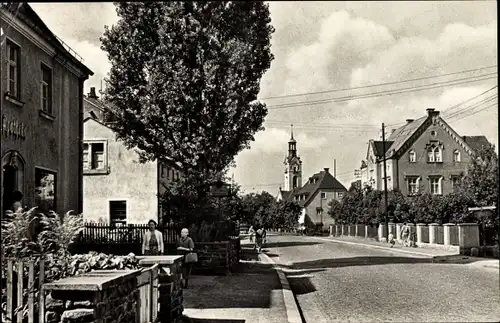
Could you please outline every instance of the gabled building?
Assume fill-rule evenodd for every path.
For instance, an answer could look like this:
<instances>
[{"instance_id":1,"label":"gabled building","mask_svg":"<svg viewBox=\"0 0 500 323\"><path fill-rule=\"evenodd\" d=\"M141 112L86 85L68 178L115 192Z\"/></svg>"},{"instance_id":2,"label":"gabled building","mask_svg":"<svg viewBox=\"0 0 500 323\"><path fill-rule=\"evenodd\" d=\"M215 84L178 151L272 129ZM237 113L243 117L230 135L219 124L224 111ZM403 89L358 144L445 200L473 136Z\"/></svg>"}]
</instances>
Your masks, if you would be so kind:
<instances>
[{"instance_id":1,"label":"gabled building","mask_svg":"<svg viewBox=\"0 0 500 323\"><path fill-rule=\"evenodd\" d=\"M83 186L81 161L83 150L83 94L84 83L93 73L71 49L51 31L27 3L2 3L0 4L1 46L1 82L2 131L1 138L2 178L2 211L11 209L13 202L13 192L20 191L23 195L22 204L28 207L36 207L43 212L53 210L60 214L70 211L81 212L83 207Z\"/></svg>"},{"instance_id":2,"label":"gabled building","mask_svg":"<svg viewBox=\"0 0 500 323\"><path fill-rule=\"evenodd\" d=\"M437 195L449 194L461 180L467 169L468 165L478 150L491 145L485 136L461 136L447 124L437 111L433 109L427 109L427 115L416 120L408 119L405 125L393 131L386 142L384 152L379 141L369 140L367 155L367 160L362 162L362 186L368 185L380 190L384 189L383 178L383 158L386 157L387 190L399 189L403 194L410 196L422 192L427 192Z\"/></svg>"},{"instance_id":3,"label":"gabled building","mask_svg":"<svg viewBox=\"0 0 500 323\"><path fill-rule=\"evenodd\" d=\"M297 154L297 143L293 136L293 130L288 145L288 154L285 158L284 183L284 189L280 187L278 193L277 200L295 200L302 208L302 215L299 220L299 224L310 223L318 225L322 223L326 226L333 224L333 220L326 214L328 203L333 199L341 199L343 195L347 192L346 188L329 172L329 168L324 168L324 170L311 176L308 181L302 184L302 162Z\"/></svg>"},{"instance_id":4,"label":"gabled building","mask_svg":"<svg viewBox=\"0 0 500 323\"><path fill-rule=\"evenodd\" d=\"M95 89L91 88L91 92L84 99L86 117L84 123L84 153L83 157L84 183L84 216L86 221L116 224L146 224L151 218L161 224L163 218L162 213L169 211L162 205L160 196L166 191L166 187L172 182L180 179L182 175L180 166L167 158L163 161L140 163L137 152L126 148L123 142L116 140L116 134L110 126L113 119L112 114L105 104L95 96Z\"/></svg>"}]
</instances>

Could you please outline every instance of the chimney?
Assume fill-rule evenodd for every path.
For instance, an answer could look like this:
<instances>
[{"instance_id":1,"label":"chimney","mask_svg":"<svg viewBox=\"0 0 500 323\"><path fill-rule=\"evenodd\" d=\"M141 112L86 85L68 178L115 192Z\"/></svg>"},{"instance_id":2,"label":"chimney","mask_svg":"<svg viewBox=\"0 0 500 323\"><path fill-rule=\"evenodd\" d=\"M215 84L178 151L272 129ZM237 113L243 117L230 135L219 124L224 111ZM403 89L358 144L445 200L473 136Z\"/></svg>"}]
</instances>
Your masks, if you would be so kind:
<instances>
[{"instance_id":1,"label":"chimney","mask_svg":"<svg viewBox=\"0 0 500 323\"><path fill-rule=\"evenodd\" d=\"M91 98L96 99L98 98L96 94L95 87L91 87L90 90L89 94L88 92L88 97Z\"/></svg>"},{"instance_id":2,"label":"chimney","mask_svg":"<svg viewBox=\"0 0 500 323\"><path fill-rule=\"evenodd\" d=\"M324 170L327 174L329 172L329 168L324 168Z\"/></svg>"},{"instance_id":3,"label":"chimney","mask_svg":"<svg viewBox=\"0 0 500 323\"><path fill-rule=\"evenodd\" d=\"M425 110L427 111L429 116L435 116L439 115L439 111L435 111L435 109L433 108L429 108Z\"/></svg>"},{"instance_id":4,"label":"chimney","mask_svg":"<svg viewBox=\"0 0 500 323\"><path fill-rule=\"evenodd\" d=\"M413 119L406 119L407 124L409 124L413 122L415 120Z\"/></svg>"}]
</instances>

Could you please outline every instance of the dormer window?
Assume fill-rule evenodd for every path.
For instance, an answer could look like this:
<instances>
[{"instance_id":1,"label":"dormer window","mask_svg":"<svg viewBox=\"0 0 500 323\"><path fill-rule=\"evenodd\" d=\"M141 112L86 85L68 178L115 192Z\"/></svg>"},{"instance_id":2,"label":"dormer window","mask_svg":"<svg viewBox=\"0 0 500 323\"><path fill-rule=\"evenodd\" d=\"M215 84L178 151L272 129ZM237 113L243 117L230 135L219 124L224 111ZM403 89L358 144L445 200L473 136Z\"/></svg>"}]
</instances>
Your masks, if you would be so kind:
<instances>
[{"instance_id":1,"label":"dormer window","mask_svg":"<svg viewBox=\"0 0 500 323\"><path fill-rule=\"evenodd\" d=\"M416 154L414 150L411 150L409 153L409 162L411 163L415 163L416 161Z\"/></svg>"},{"instance_id":2,"label":"dormer window","mask_svg":"<svg viewBox=\"0 0 500 323\"><path fill-rule=\"evenodd\" d=\"M427 161L431 163L435 163L434 162L438 163L442 162L442 149L437 143L433 143L427 147Z\"/></svg>"},{"instance_id":3,"label":"dormer window","mask_svg":"<svg viewBox=\"0 0 500 323\"><path fill-rule=\"evenodd\" d=\"M461 162L461 155L459 150L455 150L453 153L453 161L456 162Z\"/></svg>"}]
</instances>

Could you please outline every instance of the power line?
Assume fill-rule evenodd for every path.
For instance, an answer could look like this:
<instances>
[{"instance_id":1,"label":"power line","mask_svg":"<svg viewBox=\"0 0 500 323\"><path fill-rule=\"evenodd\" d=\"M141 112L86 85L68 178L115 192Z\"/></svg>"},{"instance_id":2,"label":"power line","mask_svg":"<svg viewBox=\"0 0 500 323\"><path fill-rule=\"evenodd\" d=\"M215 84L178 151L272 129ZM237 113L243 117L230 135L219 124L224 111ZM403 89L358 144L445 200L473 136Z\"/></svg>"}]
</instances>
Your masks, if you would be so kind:
<instances>
[{"instance_id":1,"label":"power line","mask_svg":"<svg viewBox=\"0 0 500 323\"><path fill-rule=\"evenodd\" d=\"M387 96L390 95L414 92L438 88L471 83L497 78L496 72L472 77L468 77L451 81L440 82L424 85L397 89L387 90L365 94L359 95L354 95L311 101L304 101L273 105L268 106L268 110L286 109L288 108L305 106L321 104L337 102L343 102L362 99Z\"/></svg>"},{"instance_id":2,"label":"power line","mask_svg":"<svg viewBox=\"0 0 500 323\"><path fill-rule=\"evenodd\" d=\"M406 83L410 82L415 81L430 79L460 74L477 71L483 70L496 67L498 66L496 65L489 66L473 69L450 73L418 78L411 79L399 81L388 82L368 85L355 87L346 88L321 91L286 95L260 98L259 100L282 98L295 97L309 95L321 94L338 92L350 90L369 88L386 85L390 85Z\"/></svg>"},{"instance_id":3,"label":"power line","mask_svg":"<svg viewBox=\"0 0 500 323\"><path fill-rule=\"evenodd\" d=\"M497 105L498 105L498 102L496 102L492 104L481 109L469 114L457 119L453 120L455 122L460 120L471 116L481 112Z\"/></svg>"},{"instance_id":4,"label":"power line","mask_svg":"<svg viewBox=\"0 0 500 323\"><path fill-rule=\"evenodd\" d=\"M459 110L454 112L447 116L446 115L446 119L452 119L465 113L469 112L478 107L480 107L487 103L488 103L498 98L498 94L485 99L484 99L479 102L476 103L471 106L467 107L462 110Z\"/></svg>"}]
</instances>

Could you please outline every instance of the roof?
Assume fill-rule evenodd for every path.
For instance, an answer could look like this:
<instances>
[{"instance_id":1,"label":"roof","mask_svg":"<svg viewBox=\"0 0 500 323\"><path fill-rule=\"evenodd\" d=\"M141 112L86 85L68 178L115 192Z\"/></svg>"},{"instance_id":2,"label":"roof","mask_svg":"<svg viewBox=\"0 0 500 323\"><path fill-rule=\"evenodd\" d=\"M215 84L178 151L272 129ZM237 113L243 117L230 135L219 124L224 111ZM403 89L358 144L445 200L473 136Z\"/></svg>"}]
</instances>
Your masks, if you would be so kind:
<instances>
[{"instance_id":1,"label":"roof","mask_svg":"<svg viewBox=\"0 0 500 323\"><path fill-rule=\"evenodd\" d=\"M491 143L489 142L485 136L462 136L462 138L473 151L477 152L481 150L481 148L486 147L490 147Z\"/></svg>"},{"instance_id":2,"label":"roof","mask_svg":"<svg viewBox=\"0 0 500 323\"><path fill-rule=\"evenodd\" d=\"M389 147L394 143L391 141L386 141L385 144L385 152L384 149L384 143L383 141L379 141L371 140L370 142L373 148L374 153L377 158L379 158L383 157L385 153L389 150Z\"/></svg>"},{"instance_id":3,"label":"roof","mask_svg":"<svg viewBox=\"0 0 500 323\"><path fill-rule=\"evenodd\" d=\"M298 201L299 205L303 207L307 206L319 189L331 189L343 191L347 191L347 189L335 178L329 172L325 171L321 171L315 174L310 178L317 180L312 182L309 180L305 185L300 188L295 189L292 194L289 194L289 198L299 195L306 194L306 199Z\"/></svg>"},{"instance_id":4,"label":"roof","mask_svg":"<svg viewBox=\"0 0 500 323\"><path fill-rule=\"evenodd\" d=\"M28 3L21 3L17 9L17 13L16 17L27 22L30 27L52 45L68 59L85 73L88 75L94 75L94 73L84 64L70 53L53 33L31 7ZM9 4L2 3L2 7L6 10L9 10ZM19 4L10 4L10 6L17 5Z\"/></svg>"},{"instance_id":5,"label":"roof","mask_svg":"<svg viewBox=\"0 0 500 323\"><path fill-rule=\"evenodd\" d=\"M420 118L408 123L401 127L396 129L387 139L388 142L392 142L392 144L387 148L386 153L387 158L391 153L389 152L393 151L397 152L410 138L425 122L428 118L427 114L426 116Z\"/></svg>"}]
</instances>

